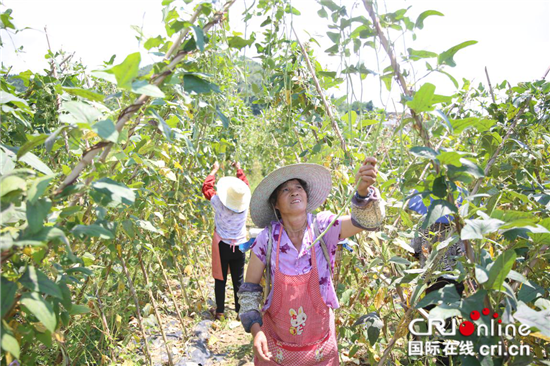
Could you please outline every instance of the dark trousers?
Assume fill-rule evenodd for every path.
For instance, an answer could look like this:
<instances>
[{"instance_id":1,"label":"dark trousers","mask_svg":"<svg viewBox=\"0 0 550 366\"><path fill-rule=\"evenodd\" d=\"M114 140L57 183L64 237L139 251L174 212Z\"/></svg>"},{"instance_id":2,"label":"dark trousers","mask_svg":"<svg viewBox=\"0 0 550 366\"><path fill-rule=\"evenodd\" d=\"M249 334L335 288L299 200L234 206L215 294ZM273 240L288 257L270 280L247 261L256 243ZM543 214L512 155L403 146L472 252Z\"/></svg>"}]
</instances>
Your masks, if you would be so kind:
<instances>
[{"instance_id":1,"label":"dark trousers","mask_svg":"<svg viewBox=\"0 0 550 366\"><path fill-rule=\"evenodd\" d=\"M215 311L218 313L224 313L225 307L225 291L228 271L228 267L231 272L231 276L234 290L235 308L238 314L240 307L238 300L237 293L244 279L245 253L241 252L237 246L234 247L234 252L232 246L221 241L219 243L219 248L223 277L223 281L215 279L215 294L217 310Z\"/></svg>"}]
</instances>

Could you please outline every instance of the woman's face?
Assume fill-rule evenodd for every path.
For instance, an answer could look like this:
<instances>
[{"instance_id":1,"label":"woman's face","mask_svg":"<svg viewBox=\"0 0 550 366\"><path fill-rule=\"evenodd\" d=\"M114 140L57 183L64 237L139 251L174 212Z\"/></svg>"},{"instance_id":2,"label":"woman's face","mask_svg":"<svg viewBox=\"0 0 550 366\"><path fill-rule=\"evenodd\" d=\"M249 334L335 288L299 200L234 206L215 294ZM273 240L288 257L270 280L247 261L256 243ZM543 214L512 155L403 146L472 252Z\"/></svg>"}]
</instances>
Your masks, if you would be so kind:
<instances>
[{"instance_id":1,"label":"woman's face","mask_svg":"<svg viewBox=\"0 0 550 366\"><path fill-rule=\"evenodd\" d=\"M307 194L304 188L298 180L294 179L288 181L283 184L278 193L275 207L283 216L286 214L296 214L306 212L307 204Z\"/></svg>"}]
</instances>

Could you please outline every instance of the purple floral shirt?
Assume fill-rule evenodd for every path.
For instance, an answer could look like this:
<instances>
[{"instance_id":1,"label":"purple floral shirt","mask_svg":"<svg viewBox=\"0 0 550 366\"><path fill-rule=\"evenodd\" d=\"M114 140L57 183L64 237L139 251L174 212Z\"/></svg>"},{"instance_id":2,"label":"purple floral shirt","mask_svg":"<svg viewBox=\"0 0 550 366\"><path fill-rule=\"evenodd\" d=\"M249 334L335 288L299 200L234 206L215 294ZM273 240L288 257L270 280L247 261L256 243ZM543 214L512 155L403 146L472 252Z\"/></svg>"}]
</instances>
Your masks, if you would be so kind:
<instances>
[{"instance_id":1,"label":"purple floral shirt","mask_svg":"<svg viewBox=\"0 0 550 366\"><path fill-rule=\"evenodd\" d=\"M280 245L279 263L281 272L288 275L298 275L307 273L312 269L311 254L311 249L306 251L306 248L310 246L314 239L310 233L314 233L312 223L313 215L308 213L308 225L309 227L304 236L301 249L299 253L287 235L286 231L283 230ZM319 276L320 292L327 306L333 309L339 308L339 305L328 266L319 242L315 246L315 251ZM275 279L274 273L276 262L276 249L282 226L278 221L271 222L273 230L273 237L271 261L271 272L272 284L271 291L262 309L265 312L269 307L271 303L273 294L273 286ZM334 224L324 236L324 240L329 253L332 270L334 267L334 261L341 228L339 219ZM268 228L266 227L257 237L251 248L258 258L266 265L266 253L268 242ZM317 221L319 233L323 232L334 218L336 216L329 211L325 211L317 214Z\"/></svg>"}]
</instances>

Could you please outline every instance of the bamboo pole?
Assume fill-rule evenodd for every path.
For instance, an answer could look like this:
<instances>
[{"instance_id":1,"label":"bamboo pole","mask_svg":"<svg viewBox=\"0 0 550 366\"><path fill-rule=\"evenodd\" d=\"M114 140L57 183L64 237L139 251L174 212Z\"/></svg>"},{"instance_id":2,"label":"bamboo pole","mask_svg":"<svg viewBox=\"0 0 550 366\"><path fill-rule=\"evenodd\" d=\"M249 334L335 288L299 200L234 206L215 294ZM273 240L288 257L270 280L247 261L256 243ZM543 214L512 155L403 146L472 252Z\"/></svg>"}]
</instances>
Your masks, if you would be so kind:
<instances>
[{"instance_id":1,"label":"bamboo pole","mask_svg":"<svg viewBox=\"0 0 550 366\"><path fill-rule=\"evenodd\" d=\"M165 347L168 357L168 361L171 366L174 365L172 357L172 353L168 344L166 336L163 328L163 324L159 314L157 305L153 294L151 288L148 276L147 271L143 263L142 255L138 250L138 257L140 266L144 277L145 283L147 290L159 327L160 332L164 342Z\"/></svg>"},{"instance_id":2,"label":"bamboo pole","mask_svg":"<svg viewBox=\"0 0 550 366\"><path fill-rule=\"evenodd\" d=\"M138 323L141 331L144 344L144 349L147 361L148 361L149 365L153 365L150 352L148 344L147 336L145 330L142 320L141 312L137 295L133 282L130 275L123 257L120 253L119 258L121 262L125 276L126 276L131 293L136 307L136 311Z\"/></svg>"}]
</instances>

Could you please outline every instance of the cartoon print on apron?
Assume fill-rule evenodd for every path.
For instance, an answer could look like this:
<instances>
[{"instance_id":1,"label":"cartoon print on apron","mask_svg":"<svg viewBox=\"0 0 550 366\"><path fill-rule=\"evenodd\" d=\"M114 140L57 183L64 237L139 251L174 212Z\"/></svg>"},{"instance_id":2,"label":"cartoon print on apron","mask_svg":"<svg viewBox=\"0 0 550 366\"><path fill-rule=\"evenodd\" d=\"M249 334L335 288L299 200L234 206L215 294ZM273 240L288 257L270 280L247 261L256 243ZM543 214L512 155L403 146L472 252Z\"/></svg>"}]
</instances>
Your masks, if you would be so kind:
<instances>
[{"instance_id":1,"label":"cartoon print on apron","mask_svg":"<svg viewBox=\"0 0 550 366\"><path fill-rule=\"evenodd\" d=\"M272 303L269 309L264 313L262 330L266 336L269 350L273 356L270 362L264 362L255 357L254 361L255 365L287 365L292 366L325 365L330 366L339 365L333 312L325 303L320 291L319 279L315 249L314 245L311 250L312 268L310 272L299 275L286 275L279 270L279 250L282 233L280 233L276 249L276 263L274 271L273 292ZM313 234L311 229L308 225L308 234L313 242Z\"/></svg>"}]
</instances>

